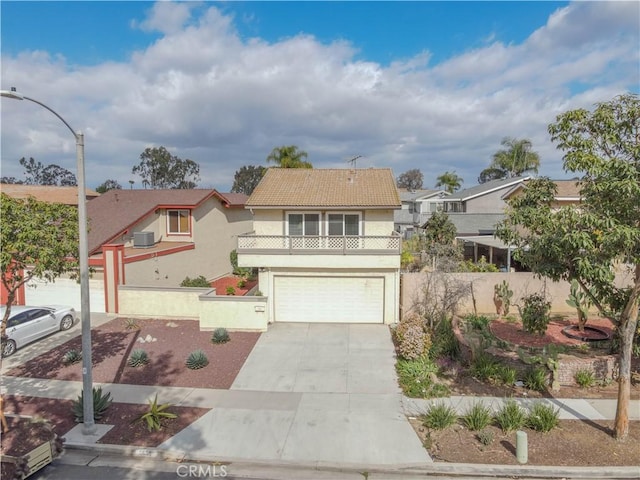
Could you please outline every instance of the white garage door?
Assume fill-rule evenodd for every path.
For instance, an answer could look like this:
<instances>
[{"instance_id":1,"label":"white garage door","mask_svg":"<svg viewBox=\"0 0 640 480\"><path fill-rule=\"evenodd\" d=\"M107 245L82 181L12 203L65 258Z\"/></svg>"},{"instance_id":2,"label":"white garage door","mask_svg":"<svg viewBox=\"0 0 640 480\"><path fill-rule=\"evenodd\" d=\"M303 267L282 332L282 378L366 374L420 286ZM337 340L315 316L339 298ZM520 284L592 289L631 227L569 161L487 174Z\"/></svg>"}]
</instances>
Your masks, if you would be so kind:
<instances>
[{"instance_id":1,"label":"white garage door","mask_svg":"<svg viewBox=\"0 0 640 480\"><path fill-rule=\"evenodd\" d=\"M283 322L320 322L343 323L383 323L384 293L384 279L367 277L318 277L276 276L274 283L275 320Z\"/></svg>"},{"instance_id":2,"label":"white garage door","mask_svg":"<svg viewBox=\"0 0 640 480\"><path fill-rule=\"evenodd\" d=\"M29 283L25 288L25 303L28 305L70 305L79 311L81 304L80 285L74 280L63 278L59 278L54 282L48 282L36 279ZM91 312L105 312L105 300L104 283L102 279L89 279L90 301L90 308Z\"/></svg>"}]
</instances>

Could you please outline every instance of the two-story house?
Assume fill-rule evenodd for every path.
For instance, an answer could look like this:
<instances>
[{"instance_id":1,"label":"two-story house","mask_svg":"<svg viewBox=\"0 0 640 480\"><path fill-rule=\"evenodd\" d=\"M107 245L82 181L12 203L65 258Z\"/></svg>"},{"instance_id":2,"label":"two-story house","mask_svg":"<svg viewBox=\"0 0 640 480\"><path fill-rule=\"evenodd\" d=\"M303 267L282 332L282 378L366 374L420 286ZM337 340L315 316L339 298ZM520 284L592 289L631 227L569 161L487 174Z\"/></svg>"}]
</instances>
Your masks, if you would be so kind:
<instances>
[{"instance_id":1,"label":"two-story house","mask_svg":"<svg viewBox=\"0 0 640 480\"><path fill-rule=\"evenodd\" d=\"M104 273L106 312L118 312L118 285L165 287L178 287L187 276L191 278L202 276L209 280L228 274L232 271L229 255L236 245L237 235L252 228L251 214L244 207L247 196L243 194L221 193L213 189L123 190L109 191L88 203L90 265Z\"/></svg>"},{"instance_id":2,"label":"two-story house","mask_svg":"<svg viewBox=\"0 0 640 480\"><path fill-rule=\"evenodd\" d=\"M394 229L405 239L411 238L417 229L427 221L431 214L438 211L442 211L444 207L443 198L449 195L447 191L422 189L416 190L400 189L398 189L402 207L394 212Z\"/></svg>"},{"instance_id":3,"label":"two-story house","mask_svg":"<svg viewBox=\"0 0 640 480\"><path fill-rule=\"evenodd\" d=\"M259 289L268 299L267 305L269 321L300 322L390 323L398 321L399 298L401 238L394 230L394 212L401 204L391 169L294 169L270 168L245 204L253 214L253 233L238 236L238 264L242 267L257 267L259 271Z\"/></svg>"}]
</instances>

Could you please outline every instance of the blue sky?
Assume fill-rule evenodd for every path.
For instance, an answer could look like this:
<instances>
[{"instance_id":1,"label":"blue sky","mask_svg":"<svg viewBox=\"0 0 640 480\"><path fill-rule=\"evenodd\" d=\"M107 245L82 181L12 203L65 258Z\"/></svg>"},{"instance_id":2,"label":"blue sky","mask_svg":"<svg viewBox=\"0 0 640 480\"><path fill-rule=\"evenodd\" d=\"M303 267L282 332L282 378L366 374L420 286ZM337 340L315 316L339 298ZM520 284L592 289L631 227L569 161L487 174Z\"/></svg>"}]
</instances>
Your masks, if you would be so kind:
<instances>
[{"instance_id":1,"label":"blue sky","mask_svg":"<svg viewBox=\"0 0 640 480\"><path fill-rule=\"evenodd\" d=\"M307 151L315 167L343 167L347 157L363 155L361 166L391 167L396 175L415 167L425 174L425 187L432 187L441 172L455 171L464 178L464 187L473 186L480 171L488 165L503 136L531 139L542 160L541 174L563 179L560 154L550 142L546 130L557 114L570 108L587 107L627 91L638 91L640 3L634 2L183 2L21 2L1 1L2 89L17 86L18 90L51 106L86 137L88 185L96 186L111 177L128 186L132 169L145 147L164 145L180 158L190 158L201 164L201 186L229 190L235 170L246 164L261 165L272 147L292 143ZM2 126L2 175L22 177L18 159L24 156L74 169L73 138L37 107L5 99L0 103Z\"/></svg>"}]
</instances>

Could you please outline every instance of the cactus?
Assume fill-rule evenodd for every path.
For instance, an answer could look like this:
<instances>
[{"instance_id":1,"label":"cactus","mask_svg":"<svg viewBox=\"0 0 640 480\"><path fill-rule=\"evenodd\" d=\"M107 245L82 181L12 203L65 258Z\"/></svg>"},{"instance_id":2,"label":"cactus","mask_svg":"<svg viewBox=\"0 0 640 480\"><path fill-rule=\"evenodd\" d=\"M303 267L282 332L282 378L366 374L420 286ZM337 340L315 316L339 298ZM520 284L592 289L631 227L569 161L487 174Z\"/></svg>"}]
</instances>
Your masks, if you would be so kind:
<instances>
[{"instance_id":1,"label":"cactus","mask_svg":"<svg viewBox=\"0 0 640 480\"><path fill-rule=\"evenodd\" d=\"M586 325L588 318L588 313L589 309L592 304L590 297L582 290L578 282L574 279L571 283L569 298L566 301L567 305L576 308L578 316L578 328L580 332L584 332L584 326Z\"/></svg>"},{"instance_id":2,"label":"cactus","mask_svg":"<svg viewBox=\"0 0 640 480\"><path fill-rule=\"evenodd\" d=\"M513 295L513 291L509 289L509 285L507 281L503 280L501 284L496 284L494 287L494 301L498 315L508 315Z\"/></svg>"}]
</instances>

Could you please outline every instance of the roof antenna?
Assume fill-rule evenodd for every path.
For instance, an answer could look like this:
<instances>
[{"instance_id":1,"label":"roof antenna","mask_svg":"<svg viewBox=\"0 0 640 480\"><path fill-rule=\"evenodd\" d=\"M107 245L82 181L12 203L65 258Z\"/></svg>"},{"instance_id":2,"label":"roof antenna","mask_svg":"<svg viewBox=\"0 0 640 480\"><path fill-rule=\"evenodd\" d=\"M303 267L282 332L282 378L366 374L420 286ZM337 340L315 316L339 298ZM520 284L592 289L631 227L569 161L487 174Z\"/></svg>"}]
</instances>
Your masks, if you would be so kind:
<instances>
[{"instance_id":1,"label":"roof antenna","mask_svg":"<svg viewBox=\"0 0 640 480\"><path fill-rule=\"evenodd\" d=\"M356 163L359 158L362 158L362 155L356 155L351 158L346 160L347 162L351 164L351 168L355 170L356 168L357 170L357 163Z\"/></svg>"}]
</instances>

